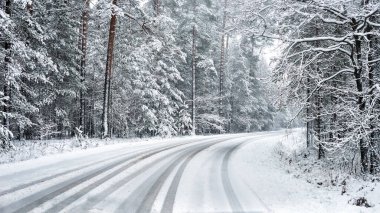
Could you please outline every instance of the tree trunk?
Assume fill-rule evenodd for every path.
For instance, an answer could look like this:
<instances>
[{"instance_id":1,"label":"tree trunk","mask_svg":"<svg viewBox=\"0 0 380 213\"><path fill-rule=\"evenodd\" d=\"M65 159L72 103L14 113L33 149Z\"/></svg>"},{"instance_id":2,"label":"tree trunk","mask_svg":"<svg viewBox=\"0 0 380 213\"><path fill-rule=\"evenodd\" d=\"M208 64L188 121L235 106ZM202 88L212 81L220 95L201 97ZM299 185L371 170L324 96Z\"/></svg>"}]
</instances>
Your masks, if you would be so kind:
<instances>
[{"instance_id":1,"label":"tree trunk","mask_svg":"<svg viewBox=\"0 0 380 213\"><path fill-rule=\"evenodd\" d=\"M196 130L195 113L195 80L196 64L195 60L196 56L196 29L194 24L192 31L192 135L194 135L196 134Z\"/></svg>"},{"instance_id":2,"label":"tree trunk","mask_svg":"<svg viewBox=\"0 0 380 213\"><path fill-rule=\"evenodd\" d=\"M223 116L223 89L224 85L223 84L224 78L225 58L225 38L226 34L225 32L227 13L226 8L227 10L227 0L225 0L224 3L223 19L222 28L221 47L220 63L219 72L219 115L222 116Z\"/></svg>"},{"instance_id":3,"label":"tree trunk","mask_svg":"<svg viewBox=\"0 0 380 213\"><path fill-rule=\"evenodd\" d=\"M9 68L11 61L11 49L12 45L10 41L6 40L4 46L5 51L6 57L5 55L4 74L4 81L3 92L4 97L9 97L4 100L4 104L3 111L5 115L3 117L3 125L4 127L9 129L9 119L7 114L9 114L11 101L10 100L10 93L11 93L9 77L10 72ZM12 0L6 0L5 5L5 13L9 15L10 17L12 14Z\"/></svg>"},{"instance_id":4,"label":"tree trunk","mask_svg":"<svg viewBox=\"0 0 380 213\"><path fill-rule=\"evenodd\" d=\"M323 139L321 135L322 127L321 111L322 105L322 98L320 94L320 91L317 91L316 100L317 113L316 126L316 133L318 141L318 159L321 159L325 157L325 154L322 142Z\"/></svg>"},{"instance_id":5,"label":"tree trunk","mask_svg":"<svg viewBox=\"0 0 380 213\"><path fill-rule=\"evenodd\" d=\"M82 31L81 40L81 48L80 46L81 51L80 70L81 80L80 99L80 119L79 124L82 129L83 133L86 134L85 117L86 112L85 107L85 90L84 86L85 80L85 74L87 46L88 32L88 26L89 10L89 6L90 0L84 0L84 9L82 15L82 20L81 33Z\"/></svg>"},{"instance_id":6,"label":"tree trunk","mask_svg":"<svg viewBox=\"0 0 380 213\"><path fill-rule=\"evenodd\" d=\"M312 121L310 120L311 116L311 101L309 97L310 95L310 77L307 77L307 88L306 92L307 100L306 117L307 121L306 126L307 126L306 131L307 148L309 148L309 149L313 146L312 139Z\"/></svg>"},{"instance_id":7,"label":"tree trunk","mask_svg":"<svg viewBox=\"0 0 380 213\"><path fill-rule=\"evenodd\" d=\"M355 43L352 53L351 59L353 64L354 64L354 75L357 91L359 95L357 99L357 104L360 111L360 112L364 112L365 108L365 104L363 92L363 86L362 73L363 69L362 65L362 41L358 35L354 35ZM362 137L359 142L360 153L361 159L361 164L363 172L368 172L368 145ZM356 32L359 24L354 18L352 21L353 31Z\"/></svg>"},{"instance_id":8,"label":"tree trunk","mask_svg":"<svg viewBox=\"0 0 380 213\"><path fill-rule=\"evenodd\" d=\"M116 33L116 20L117 22L116 14L114 9L112 9L112 13L110 22L109 35L107 53L107 58L106 65L104 87L103 96L103 103L102 124L102 137L104 138L108 136L108 126L109 104L110 88L109 86L111 78L112 72L113 52ZM112 2L113 6L116 6L117 2L117 0L113 0Z\"/></svg>"},{"instance_id":9,"label":"tree trunk","mask_svg":"<svg viewBox=\"0 0 380 213\"><path fill-rule=\"evenodd\" d=\"M113 128L113 108L112 103L113 105L112 98L113 95L112 90L113 92L112 83L112 76L109 76L108 89L109 94L108 97L108 112L109 116L108 123L108 135L111 139L112 138Z\"/></svg>"},{"instance_id":10,"label":"tree trunk","mask_svg":"<svg viewBox=\"0 0 380 213\"><path fill-rule=\"evenodd\" d=\"M325 153L324 148L322 144L322 140L324 140L321 135L322 127L322 120L321 116L322 102L323 99L321 95L320 94L320 87L316 93L316 111L317 115L316 122L316 128L315 126L318 142L318 159L321 159L325 157ZM317 37L320 35L319 28L320 27L317 21L316 20L316 24L315 33ZM318 75L320 72L319 63L316 64L316 68ZM319 41L316 42L316 47L318 48L321 46Z\"/></svg>"},{"instance_id":11,"label":"tree trunk","mask_svg":"<svg viewBox=\"0 0 380 213\"><path fill-rule=\"evenodd\" d=\"M369 155L369 171L372 175L375 171L376 166L377 168L376 161L376 145L375 130L374 119L370 117L369 132L369 148L370 146ZM373 112L375 109L375 105L376 104L372 103L374 100L374 95L373 93L375 84L374 81L375 81L374 76L374 66L370 64L368 64L368 83L369 91L368 93L369 99L368 101L370 106L373 106ZM374 51L373 44L373 38L372 34L367 36L368 46L368 61L372 61L374 59L373 55L375 50ZM372 31L374 29L370 26L367 26L365 30L367 33ZM368 1L363 3L368 4Z\"/></svg>"},{"instance_id":12,"label":"tree trunk","mask_svg":"<svg viewBox=\"0 0 380 213\"><path fill-rule=\"evenodd\" d=\"M226 41L225 54L225 63L224 68L225 66L225 72L228 73L227 66L226 66L228 62L229 54L229 36L227 33L226 37ZM226 125L226 132L230 133L231 127L231 121L230 117L231 117L230 113L227 112L226 115L225 114L228 123Z\"/></svg>"},{"instance_id":13,"label":"tree trunk","mask_svg":"<svg viewBox=\"0 0 380 213\"><path fill-rule=\"evenodd\" d=\"M9 76L10 74L10 69L9 67L11 63L11 53L12 43L8 40L6 40L4 44L5 55L4 62L4 76L2 76L3 80L3 96L6 97L3 102L4 103L3 110L3 118L2 122L3 126L6 130L10 128L8 113L10 112L11 98L11 88ZM6 0L5 5L5 13L9 15L10 17L12 14L12 1L10 0ZM0 143L0 148L4 149L8 149L10 147L9 138L5 137L5 139L1 138ZM7 134L6 132L3 133Z\"/></svg>"}]
</instances>

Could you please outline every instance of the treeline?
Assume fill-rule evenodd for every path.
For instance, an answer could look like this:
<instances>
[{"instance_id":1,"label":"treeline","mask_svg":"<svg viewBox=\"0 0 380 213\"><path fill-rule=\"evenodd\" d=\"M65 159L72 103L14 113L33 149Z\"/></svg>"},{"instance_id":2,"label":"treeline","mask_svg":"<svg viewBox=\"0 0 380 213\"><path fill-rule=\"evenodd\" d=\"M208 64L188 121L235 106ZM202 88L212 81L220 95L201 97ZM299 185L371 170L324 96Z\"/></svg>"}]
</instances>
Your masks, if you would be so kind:
<instances>
[{"instance_id":1,"label":"treeline","mask_svg":"<svg viewBox=\"0 0 380 213\"><path fill-rule=\"evenodd\" d=\"M76 134L85 135L89 137L166 136L176 135L233 132L244 132L271 128L274 110L264 92L264 87L256 78L259 60L257 44L259 40L251 35L241 35L232 27L238 13L228 1L194 0L154 0L143 2L135 0L122 1L112 0L86 0L82 1L64 0L32 0L28 1L2 0L0 4L0 82L1 86L0 97L0 140L1 148L6 150L11 147L10 139L45 139L71 137Z\"/></svg>"},{"instance_id":2,"label":"treeline","mask_svg":"<svg viewBox=\"0 0 380 213\"><path fill-rule=\"evenodd\" d=\"M333 168L339 167L353 173L379 173L380 157L380 23L380 4L378 0L366 0L346 1L336 0L326 1L322 0L306 1L287 0L283 1L270 0L259 3L244 1L245 10L250 12L247 16L262 24L259 29L255 29L254 33L280 41L283 46L274 74L274 78L282 88L282 95L289 104L297 103L301 105L300 116L304 118L306 130L306 143L310 153L316 152L318 159L324 159L330 162Z\"/></svg>"}]
</instances>

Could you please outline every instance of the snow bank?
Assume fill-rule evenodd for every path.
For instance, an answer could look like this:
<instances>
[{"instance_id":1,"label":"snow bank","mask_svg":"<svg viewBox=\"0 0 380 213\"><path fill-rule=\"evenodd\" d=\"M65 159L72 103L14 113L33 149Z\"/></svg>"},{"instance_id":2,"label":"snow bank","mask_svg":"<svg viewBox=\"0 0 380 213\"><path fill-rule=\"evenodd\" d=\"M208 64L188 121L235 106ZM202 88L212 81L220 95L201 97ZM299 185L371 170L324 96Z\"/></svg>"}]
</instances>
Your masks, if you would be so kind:
<instances>
[{"instance_id":1,"label":"snow bank","mask_svg":"<svg viewBox=\"0 0 380 213\"><path fill-rule=\"evenodd\" d=\"M62 153L71 152L77 150L81 150L115 144L140 144L143 142L160 142L180 139L184 139L189 138L195 136L184 136L182 137L177 137L170 139L166 139L158 137L152 138L134 138L124 139L120 138L116 139L84 139L80 141L74 138L73 139L51 140L35 140L13 141L14 148L8 152L0 152L0 164L17 162L26 160L39 158L45 156Z\"/></svg>"},{"instance_id":2,"label":"snow bank","mask_svg":"<svg viewBox=\"0 0 380 213\"><path fill-rule=\"evenodd\" d=\"M330 193L335 194L340 202L345 202L352 205L361 206L357 211L364 212L380 212L380 177L370 176L366 176L364 177L351 174L342 168L341 166L332 164L328 159L322 160L318 160L316 150L306 150L306 134L304 129L293 129L292 131L288 131L285 137L283 137L275 147L274 151L280 159L285 171L294 177L308 183L316 188L320 188L326 190Z\"/></svg>"}]
</instances>

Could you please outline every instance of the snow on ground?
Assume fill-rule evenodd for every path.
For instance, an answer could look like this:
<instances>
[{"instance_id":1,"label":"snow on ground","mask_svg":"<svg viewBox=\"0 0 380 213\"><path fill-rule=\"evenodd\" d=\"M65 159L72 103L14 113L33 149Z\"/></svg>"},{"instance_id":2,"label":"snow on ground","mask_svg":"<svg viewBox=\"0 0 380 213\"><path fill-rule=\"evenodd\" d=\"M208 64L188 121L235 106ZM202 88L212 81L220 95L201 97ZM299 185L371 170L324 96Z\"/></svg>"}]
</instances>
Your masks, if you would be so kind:
<instances>
[{"instance_id":1,"label":"snow on ground","mask_svg":"<svg viewBox=\"0 0 380 213\"><path fill-rule=\"evenodd\" d=\"M332 181L326 171L312 170L306 173L295 158L289 166L289 157L302 150L302 130L297 129L290 133L284 130L278 131L244 134L188 137L167 139L108 141L115 144L84 150L76 148L71 152L46 156L25 161L0 165L0 211L18 208L30 203L32 212L120 212L149 209L153 212L213 212L350 212L380 212L380 196L378 184L352 178L346 179L346 193L341 196L342 186L337 180L334 184L326 184ZM371 202L372 208L358 207L348 203L349 199L363 195ZM158 153L147 157L142 157L151 152ZM46 177L51 178L41 182ZM8 190L13 192L3 194ZM169 146L174 148L164 149Z\"/></svg>"},{"instance_id":2,"label":"snow on ground","mask_svg":"<svg viewBox=\"0 0 380 213\"><path fill-rule=\"evenodd\" d=\"M12 142L14 146L13 150L6 153L0 151L0 164L23 161L31 159L41 158L39 157L53 155L61 153L73 152L74 151L80 153L84 150L100 147L108 145L116 145L114 146L108 146L105 148L98 149L98 152L105 151L115 149L117 150L117 147L124 146L128 143L128 146L138 146L147 143L151 144L153 143L177 141L178 140L186 140L190 138L198 137L200 136L185 136L168 139L162 138L134 138L126 139L118 138L101 140L103 139L84 139L81 143L81 145L77 139L46 140L22 140L20 141L16 140Z\"/></svg>"},{"instance_id":3,"label":"snow on ground","mask_svg":"<svg viewBox=\"0 0 380 213\"><path fill-rule=\"evenodd\" d=\"M284 135L274 148L274 152L277 157L276 161L280 162L278 172L284 172L295 181L294 184L300 188L299 191L312 191L311 196L316 198L316 205L313 206L316 212L380 212L380 177L361 177L353 175L325 163L317 160L316 156L310 155L306 159L303 154L306 148L305 139L305 129L293 129ZM372 207L370 208L353 206L354 202L361 198L365 198ZM318 211L318 202L323 203L323 208ZM292 194L301 194L297 192ZM300 187L306 187L303 189Z\"/></svg>"}]
</instances>

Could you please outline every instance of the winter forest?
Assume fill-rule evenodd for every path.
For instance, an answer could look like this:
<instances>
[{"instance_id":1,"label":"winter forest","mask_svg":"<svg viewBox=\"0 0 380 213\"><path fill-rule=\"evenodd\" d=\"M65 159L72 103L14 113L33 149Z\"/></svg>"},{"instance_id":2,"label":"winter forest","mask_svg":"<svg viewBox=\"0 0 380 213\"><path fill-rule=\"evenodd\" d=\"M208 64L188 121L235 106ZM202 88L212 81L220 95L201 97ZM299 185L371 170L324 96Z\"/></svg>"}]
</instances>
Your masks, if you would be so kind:
<instances>
[{"instance_id":1,"label":"winter forest","mask_svg":"<svg viewBox=\"0 0 380 213\"><path fill-rule=\"evenodd\" d=\"M306 130L305 142L309 154L350 171L355 170L372 174L380 172L380 6L379 0L76 0L0 0L0 119L0 153L12 149L12 141L37 139L44 140L76 137L95 138L112 138L195 135L251 132L303 126Z\"/></svg>"}]
</instances>

